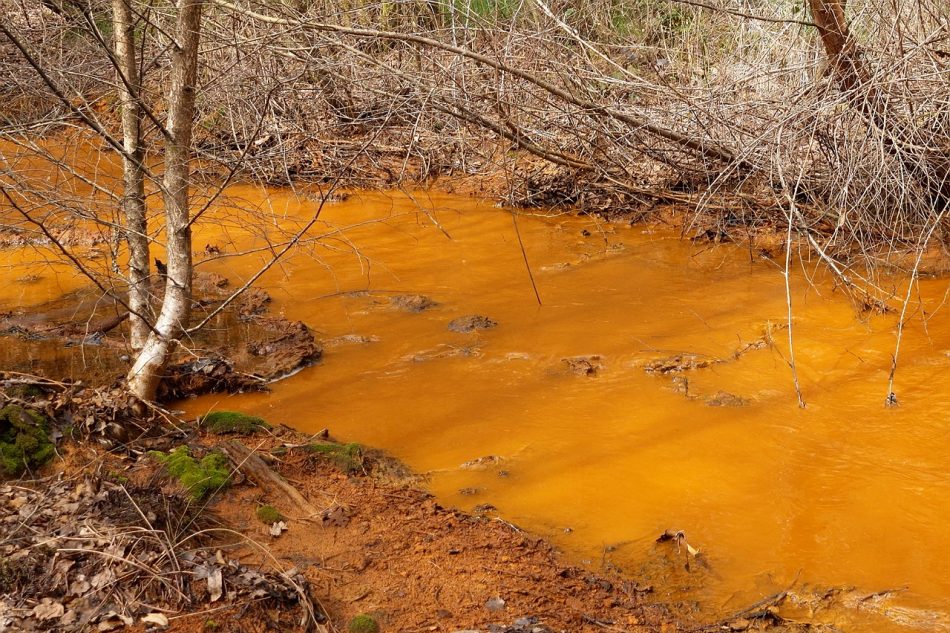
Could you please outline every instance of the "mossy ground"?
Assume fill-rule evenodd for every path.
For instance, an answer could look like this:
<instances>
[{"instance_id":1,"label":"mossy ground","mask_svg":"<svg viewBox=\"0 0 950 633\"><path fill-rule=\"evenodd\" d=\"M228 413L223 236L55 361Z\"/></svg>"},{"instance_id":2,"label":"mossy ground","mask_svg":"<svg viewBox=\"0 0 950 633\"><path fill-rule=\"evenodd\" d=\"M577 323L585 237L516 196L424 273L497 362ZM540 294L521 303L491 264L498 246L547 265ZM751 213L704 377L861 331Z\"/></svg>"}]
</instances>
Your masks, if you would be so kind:
<instances>
[{"instance_id":1,"label":"mossy ground","mask_svg":"<svg viewBox=\"0 0 950 633\"><path fill-rule=\"evenodd\" d=\"M261 430L266 430L273 427L260 417L247 415L239 412L227 411L216 411L207 414L200 419L200 424L212 433L219 434L251 435Z\"/></svg>"},{"instance_id":2,"label":"mossy ground","mask_svg":"<svg viewBox=\"0 0 950 633\"><path fill-rule=\"evenodd\" d=\"M23 399L24 400L31 400L41 398L44 394L43 390L38 387L39 386L28 384L22 384L18 385L12 385L5 388L6 393L10 396Z\"/></svg>"},{"instance_id":3,"label":"mossy ground","mask_svg":"<svg viewBox=\"0 0 950 633\"><path fill-rule=\"evenodd\" d=\"M351 619L348 627L349 633L379 633L379 626L376 620L372 616L365 614L360 614Z\"/></svg>"},{"instance_id":4,"label":"mossy ground","mask_svg":"<svg viewBox=\"0 0 950 633\"><path fill-rule=\"evenodd\" d=\"M339 444L329 443L313 443L306 446L306 450L312 454L316 455L333 463L346 472L354 472L360 469L363 465L362 456L362 447L356 443Z\"/></svg>"},{"instance_id":5,"label":"mossy ground","mask_svg":"<svg viewBox=\"0 0 950 633\"><path fill-rule=\"evenodd\" d=\"M230 471L229 462L226 456L218 452L211 452L199 461L191 455L189 449L184 446L180 446L168 453L154 451L148 454L164 465L169 474L176 479L191 495L193 499L200 500L228 485Z\"/></svg>"},{"instance_id":6,"label":"mossy ground","mask_svg":"<svg viewBox=\"0 0 950 633\"><path fill-rule=\"evenodd\" d=\"M257 518L262 522L268 525L272 525L272 524L282 520L284 518L277 509L270 505L263 505L258 508L256 512Z\"/></svg>"},{"instance_id":7,"label":"mossy ground","mask_svg":"<svg viewBox=\"0 0 950 633\"><path fill-rule=\"evenodd\" d=\"M47 463L56 454L53 442L49 439L47 423L43 416L26 408L14 405L10 405L0 410L0 476L18 476L29 468L39 467Z\"/></svg>"},{"instance_id":8,"label":"mossy ground","mask_svg":"<svg viewBox=\"0 0 950 633\"><path fill-rule=\"evenodd\" d=\"M0 557L0 593L9 593L15 591L25 584L33 581L38 575L44 571L41 565L36 565L32 557L27 557L17 560L12 560L6 557Z\"/></svg>"}]
</instances>

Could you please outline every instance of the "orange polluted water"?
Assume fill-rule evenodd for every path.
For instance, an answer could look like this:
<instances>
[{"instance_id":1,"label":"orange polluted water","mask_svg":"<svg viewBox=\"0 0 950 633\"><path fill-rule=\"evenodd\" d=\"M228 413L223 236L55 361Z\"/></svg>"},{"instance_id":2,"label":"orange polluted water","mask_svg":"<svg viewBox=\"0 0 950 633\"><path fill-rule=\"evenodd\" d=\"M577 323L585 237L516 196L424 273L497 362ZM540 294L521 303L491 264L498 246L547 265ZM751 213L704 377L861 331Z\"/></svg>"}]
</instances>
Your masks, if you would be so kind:
<instances>
[{"instance_id":1,"label":"orange polluted water","mask_svg":"<svg viewBox=\"0 0 950 633\"><path fill-rule=\"evenodd\" d=\"M181 404L192 415L219 408L247 411L309 432L327 428L338 438L384 448L430 478L430 488L443 502L467 509L490 503L508 521L552 539L574 558L597 569L606 559L635 574L660 551L653 541L665 529L683 530L710 565L697 582L699 595L716 609L727 613L796 582L798 587L856 586L865 593L907 586L894 600L890 615L862 608L830 617L850 630L906 630L894 621L912 622L924 630L949 628L950 578L940 565L948 553L950 505L950 313L938 310L949 284L943 280L921 280L919 298L931 319L924 328L918 304L902 343L897 385L900 408L883 408L897 318L859 319L851 305L821 280L810 287L803 272L792 274L796 357L807 409L798 409L787 363L786 302L781 269L739 247L692 244L665 230L599 224L588 218L519 216L518 226L543 305L538 305L509 212L467 198L418 194L359 194L325 207L312 235L327 235L267 272L258 283L274 297L271 311L307 322L328 343L323 363L273 385L272 393L197 398ZM195 247L216 245L226 254L265 244L240 218L250 209L267 207L272 229L304 224L318 203L283 192L231 186L214 211L224 224L199 227ZM680 376L647 373L644 364L687 352L725 361ZM201 269L224 273L236 286L256 272L267 251L205 262ZM492 318L498 327L469 334L447 329L452 318L475 314ZM438 304L418 313L399 308L393 296L423 294ZM562 358L599 355L596 375L576 375ZM733 354L762 339L771 330L776 345ZM460 465L488 455L502 458L478 470Z\"/></svg>"}]
</instances>

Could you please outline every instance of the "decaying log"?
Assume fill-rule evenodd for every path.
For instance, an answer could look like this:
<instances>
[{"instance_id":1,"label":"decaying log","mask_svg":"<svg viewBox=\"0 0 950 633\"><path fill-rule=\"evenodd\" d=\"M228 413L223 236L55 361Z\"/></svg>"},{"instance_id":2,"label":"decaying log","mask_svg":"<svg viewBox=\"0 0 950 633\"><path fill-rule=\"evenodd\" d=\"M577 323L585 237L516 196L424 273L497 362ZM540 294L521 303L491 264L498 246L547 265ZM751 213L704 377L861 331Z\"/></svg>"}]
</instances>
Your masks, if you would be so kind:
<instances>
[{"instance_id":1,"label":"decaying log","mask_svg":"<svg viewBox=\"0 0 950 633\"><path fill-rule=\"evenodd\" d=\"M128 311L114 316L106 317L88 326L88 332L91 334L104 334L117 327L130 317Z\"/></svg>"},{"instance_id":2,"label":"decaying log","mask_svg":"<svg viewBox=\"0 0 950 633\"><path fill-rule=\"evenodd\" d=\"M314 506L295 488L274 471L255 453L239 442L234 440L222 443L219 447L221 451L225 453L238 469L275 498L286 499L293 504L298 514L297 520L307 520L319 517L320 511Z\"/></svg>"}]
</instances>

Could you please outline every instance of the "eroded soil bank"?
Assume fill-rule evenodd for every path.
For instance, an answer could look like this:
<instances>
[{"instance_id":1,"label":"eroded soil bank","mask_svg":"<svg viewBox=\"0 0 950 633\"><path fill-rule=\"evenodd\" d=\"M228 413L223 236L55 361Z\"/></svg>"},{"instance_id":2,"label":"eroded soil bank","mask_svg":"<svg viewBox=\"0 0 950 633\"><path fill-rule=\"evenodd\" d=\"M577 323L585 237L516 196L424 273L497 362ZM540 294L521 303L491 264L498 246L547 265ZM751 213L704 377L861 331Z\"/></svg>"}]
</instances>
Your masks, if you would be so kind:
<instances>
[{"instance_id":1,"label":"eroded soil bank","mask_svg":"<svg viewBox=\"0 0 950 633\"><path fill-rule=\"evenodd\" d=\"M91 423L69 429L79 440L56 442L61 458L39 471L43 479L27 478L0 484L3 533L0 549L0 631L159 631L492 631L498 633L548 633L554 631L598 631L618 627L626 631L749 629L798 630L771 609L784 595L734 614L727 622L701 622L693 607L672 597L665 588L606 569L598 573L572 565L548 543L486 511L473 515L442 507L405 466L382 453L356 445L334 443L325 432L312 436L237 414L221 414L192 425L180 420L153 420L150 432L122 445L108 439ZM25 390L22 381L6 377L0 397L10 409L50 413L48 430L62 431L64 419L121 413L123 406L106 391L74 390L34 382ZM665 542L657 544L657 561L673 572L681 566L686 544Z\"/></svg>"}]
</instances>

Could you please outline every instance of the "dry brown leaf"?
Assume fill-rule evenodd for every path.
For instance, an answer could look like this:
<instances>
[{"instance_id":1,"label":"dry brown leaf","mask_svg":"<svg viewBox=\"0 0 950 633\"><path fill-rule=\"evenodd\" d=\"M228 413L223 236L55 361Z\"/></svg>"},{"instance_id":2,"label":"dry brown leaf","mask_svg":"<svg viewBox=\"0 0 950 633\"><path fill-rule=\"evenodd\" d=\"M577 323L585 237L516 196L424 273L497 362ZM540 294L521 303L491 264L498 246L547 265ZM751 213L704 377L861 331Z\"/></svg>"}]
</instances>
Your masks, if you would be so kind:
<instances>
[{"instance_id":1,"label":"dry brown leaf","mask_svg":"<svg viewBox=\"0 0 950 633\"><path fill-rule=\"evenodd\" d=\"M210 596L210 601L214 602L221 598L223 591L223 584L222 573L220 569L214 569L208 577L208 588Z\"/></svg>"},{"instance_id":2,"label":"dry brown leaf","mask_svg":"<svg viewBox=\"0 0 950 633\"><path fill-rule=\"evenodd\" d=\"M64 614L65 610L64 606L61 602L55 601L49 598L43 598L41 602L34 607L31 614L38 620L42 621L61 618Z\"/></svg>"},{"instance_id":3,"label":"dry brown leaf","mask_svg":"<svg viewBox=\"0 0 950 633\"><path fill-rule=\"evenodd\" d=\"M100 589L115 580L115 573L111 567L107 567L93 576L90 580L92 587L96 589Z\"/></svg>"},{"instance_id":4,"label":"dry brown leaf","mask_svg":"<svg viewBox=\"0 0 950 633\"><path fill-rule=\"evenodd\" d=\"M153 612L146 615L141 618L141 622L149 624L154 624L159 626L166 627L169 625L169 620L163 613Z\"/></svg>"},{"instance_id":5,"label":"dry brown leaf","mask_svg":"<svg viewBox=\"0 0 950 633\"><path fill-rule=\"evenodd\" d=\"M97 629L100 631L109 631L126 626L130 626L134 623L134 619L128 616L117 613L113 611L109 611L102 619L98 625Z\"/></svg>"}]
</instances>

